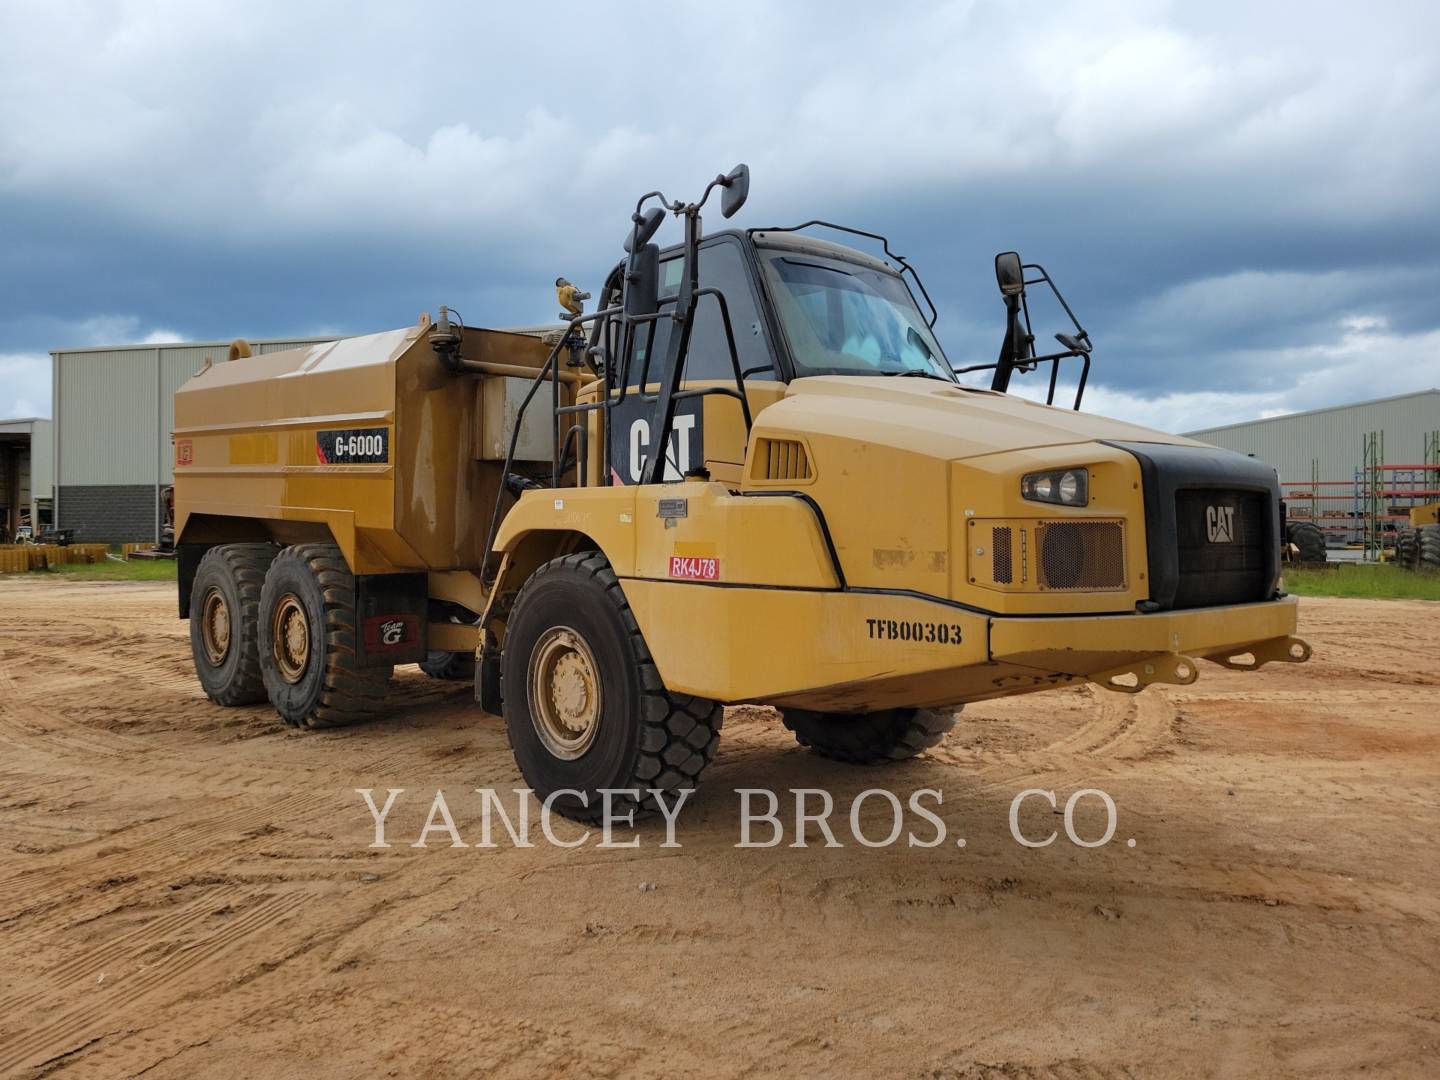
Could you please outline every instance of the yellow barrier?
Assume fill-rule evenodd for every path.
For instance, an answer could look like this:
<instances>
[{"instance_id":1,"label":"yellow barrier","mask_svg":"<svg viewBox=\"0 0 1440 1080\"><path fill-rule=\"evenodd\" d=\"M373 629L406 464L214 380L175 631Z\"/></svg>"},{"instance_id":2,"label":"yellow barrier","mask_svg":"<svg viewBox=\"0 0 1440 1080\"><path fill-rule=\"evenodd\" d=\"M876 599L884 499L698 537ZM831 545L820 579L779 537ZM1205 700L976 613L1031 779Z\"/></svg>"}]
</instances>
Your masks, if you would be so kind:
<instances>
[{"instance_id":1,"label":"yellow barrier","mask_svg":"<svg viewBox=\"0 0 1440 1080\"><path fill-rule=\"evenodd\" d=\"M24 572L69 564L91 564L104 561L108 553L108 545L97 543L88 544L56 545L0 545L0 573Z\"/></svg>"}]
</instances>

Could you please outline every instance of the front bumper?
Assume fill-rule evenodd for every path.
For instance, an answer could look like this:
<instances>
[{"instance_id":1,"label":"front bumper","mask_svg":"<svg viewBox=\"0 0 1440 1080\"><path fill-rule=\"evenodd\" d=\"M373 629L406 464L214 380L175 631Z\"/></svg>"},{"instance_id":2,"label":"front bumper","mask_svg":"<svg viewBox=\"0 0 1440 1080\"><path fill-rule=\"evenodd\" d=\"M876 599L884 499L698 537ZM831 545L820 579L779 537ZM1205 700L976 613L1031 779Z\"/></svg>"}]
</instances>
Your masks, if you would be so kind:
<instances>
[{"instance_id":1,"label":"front bumper","mask_svg":"<svg viewBox=\"0 0 1440 1080\"><path fill-rule=\"evenodd\" d=\"M1298 608L1294 598L1231 606L1145 614L1014 617L994 616L911 595L873 592L757 589L740 586L723 588L626 578L622 585L667 688L729 703L750 702L832 711L869 711L898 706L932 707L1094 681L1118 690L1133 690L1151 682L1193 682L1196 659L1205 658L1236 667L1255 667L1272 660L1303 661L1310 651L1294 637Z\"/></svg>"},{"instance_id":2,"label":"front bumper","mask_svg":"<svg viewBox=\"0 0 1440 1080\"><path fill-rule=\"evenodd\" d=\"M1195 657L1232 656L1245 652L1247 646L1291 637L1297 628L1298 603L1293 597L1259 603L1146 614L1020 619L998 617L990 619L990 653L993 660L1087 675L1159 654L1171 653Z\"/></svg>"},{"instance_id":3,"label":"front bumper","mask_svg":"<svg viewBox=\"0 0 1440 1080\"><path fill-rule=\"evenodd\" d=\"M1304 662L1312 654L1309 645L1293 636L1298 624L1298 604L1294 597L1257 603L1146 614L1068 618L992 619L990 625L990 653L992 661L1086 677L1111 689L1133 692L1152 682L1192 683L1196 678L1194 666L1177 662L1184 658L1204 658L1234 669L1254 670L1271 661Z\"/></svg>"}]
</instances>

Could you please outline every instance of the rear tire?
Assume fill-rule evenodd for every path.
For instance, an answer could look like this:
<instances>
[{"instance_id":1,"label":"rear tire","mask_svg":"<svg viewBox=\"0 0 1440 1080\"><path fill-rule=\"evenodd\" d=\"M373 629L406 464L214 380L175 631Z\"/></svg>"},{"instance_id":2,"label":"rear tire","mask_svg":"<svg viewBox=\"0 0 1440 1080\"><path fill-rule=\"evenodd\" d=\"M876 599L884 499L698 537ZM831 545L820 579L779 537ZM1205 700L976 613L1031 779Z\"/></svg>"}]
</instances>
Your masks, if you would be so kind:
<instances>
[{"instance_id":1,"label":"rear tire","mask_svg":"<svg viewBox=\"0 0 1440 1080\"><path fill-rule=\"evenodd\" d=\"M796 709L781 709L784 725L791 730L799 744L822 756L852 764L873 765L905 760L939 744L954 726L959 708L944 711L898 708L863 714L838 714Z\"/></svg>"},{"instance_id":2,"label":"rear tire","mask_svg":"<svg viewBox=\"0 0 1440 1080\"><path fill-rule=\"evenodd\" d=\"M1417 531L1418 568L1426 571L1440 573L1440 524L1422 526Z\"/></svg>"},{"instance_id":3,"label":"rear tire","mask_svg":"<svg viewBox=\"0 0 1440 1080\"><path fill-rule=\"evenodd\" d=\"M259 661L269 699L288 725L313 729L343 726L372 718L382 710L394 665L360 667L358 663L358 628L354 580L337 546L326 544L308 544L284 548L273 560L266 574L260 600Z\"/></svg>"},{"instance_id":4,"label":"rear tire","mask_svg":"<svg viewBox=\"0 0 1440 1080\"><path fill-rule=\"evenodd\" d=\"M1287 540L1298 548L1300 562L1327 562L1327 550L1324 532L1319 526L1307 521L1287 522L1286 529Z\"/></svg>"},{"instance_id":5,"label":"rear tire","mask_svg":"<svg viewBox=\"0 0 1440 1080\"><path fill-rule=\"evenodd\" d=\"M427 654L426 660L420 662L419 666L426 675L435 679L473 681L475 669L475 657L472 653L432 651Z\"/></svg>"},{"instance_id":6,"label":"rear tire","mask_svg":"<svg viewBox=\"0 0 1440 1080\"><path fill-rule=\"evenodd\" d=\"M509 618L501 656L503 708L510 745L525 780L541 800L565 788L584 794L558 796L551 806L569 819L593 824L604 812L600 789L635 790L636 796L612 797L612 814L656 809L651 789L662 791L669 806L679 790L693 788L715 755L723 718L723 706L707 699L667 691L615 574L602 554L587 551L558 558L539 568L525 583Z\"/></svg>"},{"instance_id":7,"label":"rear tire","mask_svg":"<svg viewBox=\"0 0 1440 1080\"><path fill-rule=\"evenodd\" d=\"M204 555L196 571L191 590L190 611L190 640L198 679L207 696L217 704L229 707L257 704L266 700L266 692L258 660L258 628L261 591L266 571L277 550L270 544L230 544L210 548Z\"/></svg>"}]
</instances>

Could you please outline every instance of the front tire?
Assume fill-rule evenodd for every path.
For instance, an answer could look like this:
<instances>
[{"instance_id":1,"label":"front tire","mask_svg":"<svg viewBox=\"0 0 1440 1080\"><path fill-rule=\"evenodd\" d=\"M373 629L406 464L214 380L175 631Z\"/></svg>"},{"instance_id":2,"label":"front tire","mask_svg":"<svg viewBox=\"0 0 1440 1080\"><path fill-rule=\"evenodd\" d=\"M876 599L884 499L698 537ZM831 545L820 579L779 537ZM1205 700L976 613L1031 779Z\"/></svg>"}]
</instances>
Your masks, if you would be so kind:
<instances>
[{"instance_id":1,"label":"front tire","mask_svg":"<svg viewBox=\"0 0 1440 1080\"><path fill-rule=\"evenodd\" d=\"M382 711L394 665L360 667L358 661L358 621L354 578L336 545L308 544L284 548L275 558L266 573L260 600L259 661L269 699L283 719L293 726L315 729L342 726L369 719Z\"/></svg>"},{"instance_id":2,"label":"front tire","mask_svg":"<svg viewBox=\"0 0 1440 1080\"><path fill-rule=\"evenodd\" d=\"M258 657L258 630L261 593L266 570L275 554L275 547L268 544L231 544L209 548L199 564L192 584L190 606L190 636L197 677L207 696L217 704L229 707L256 704L267 700Z\"/></svg>"},{"instance_id":3,"label":"front tire","mask_svg":"<svg viewBox=\"0 0 1440 1080\"><path fill-rule=\"evenodd\" d=\"M940 744L956 722L958 706L942 711L922 709L898 708L863 714L839 714L787 708L781 710L785 726L791 730L799 744L822 756L852 764L873 765L902 761Z\"/></svg>"},{"instance_id":4,"label":"front tire","mask_svg":"<svg viewBox=\"0 0 1440 1080\"><path fill-rule=\"evenodd\" d=\"M604 556L590 551L557 558L539 568L523 586L508 622L501 657L504 714L511 747L526 782L542 800L565 789L581 793L558 795L551 807L572 820L594 823L604 812L601 788L634 791L635 795L613 798L612 814L655 809L654 789L672 806L674 793L694 787L715 755L724 711L716 701L667 692L618 580Z\"/></svg>"}]
</instances>

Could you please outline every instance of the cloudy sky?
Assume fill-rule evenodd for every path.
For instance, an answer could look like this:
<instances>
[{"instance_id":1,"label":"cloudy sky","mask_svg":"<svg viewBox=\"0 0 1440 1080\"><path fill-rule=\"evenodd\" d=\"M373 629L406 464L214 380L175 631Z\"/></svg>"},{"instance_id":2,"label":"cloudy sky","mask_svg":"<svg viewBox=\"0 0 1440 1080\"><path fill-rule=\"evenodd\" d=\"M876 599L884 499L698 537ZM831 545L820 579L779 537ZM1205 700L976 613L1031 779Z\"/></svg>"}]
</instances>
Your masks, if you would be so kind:
<instances>
[{"instance_id":1,"label":"cloudy sky","mask_svg":"<svg viewBox=\"0 0 1440 1080\"><path fill-rule=\"evenodd\" d=\"M752 166L752 198L736 224L765 225L825 216L883 233L919 266L941 310L940 338L956 364L993 358L1002 325L990 258L1012 246L1054 273L1098 344L1090 409L1179 430L1440 385L1440 9L1435 4L1077 3L730 3L537 7L512 4L5 0L0 6L0 416L49 412L49 349L140 341L358 333L402 325L445 302L482 326L549 320L557 273L593 287L616 257L634 197L655 186L687 196L739 160Z\"/></svg>"}]
</instances>

